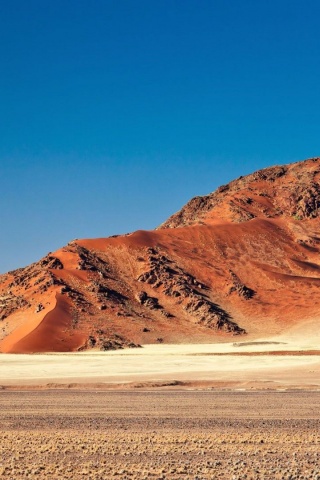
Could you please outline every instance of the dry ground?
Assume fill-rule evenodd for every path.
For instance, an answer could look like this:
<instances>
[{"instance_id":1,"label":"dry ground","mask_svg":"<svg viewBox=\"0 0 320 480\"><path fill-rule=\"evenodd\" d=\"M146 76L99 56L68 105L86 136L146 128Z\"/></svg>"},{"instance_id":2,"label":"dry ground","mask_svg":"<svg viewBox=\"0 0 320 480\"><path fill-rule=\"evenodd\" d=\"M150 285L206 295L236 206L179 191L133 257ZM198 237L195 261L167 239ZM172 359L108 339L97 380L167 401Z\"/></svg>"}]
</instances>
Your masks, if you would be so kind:
<instances>
[{"instance_id":1,"label":"dry ground","mask_svg":"<svg viewBox=\"0 0 320 480\"><path fill-rule=\"evenodd\" d=\"M215 344L146 345L140 348L103 352L95 351L80 353L24 355L16 354L1 354L0 386L17 385L36 386L50 384L93 384L100 383L108 385L136 383L178 381L190 384L201 381L214 386L226 385L235 388L289 388L320 389L320 353L318 349L320 336L311 336L307 338L299 337L299 341L281 337L281 340L263 339L253 342L242 342Z\"/></svg>"},{"instance_id":2,"label":"dry ground","mask_svg":"<svg viewBox=\"0 0 320 480\"><path fill-rule=\"evenodd\" d=\"M320 479L320 422L319 418L320 392L314 391L216 391L175 390L131 391L76 390L57 389L36 391L0 390L0 420L1 424L0 445L0 477L7 479L35 478L47 479L194 479Z\"/></svg>"}]
</instances>

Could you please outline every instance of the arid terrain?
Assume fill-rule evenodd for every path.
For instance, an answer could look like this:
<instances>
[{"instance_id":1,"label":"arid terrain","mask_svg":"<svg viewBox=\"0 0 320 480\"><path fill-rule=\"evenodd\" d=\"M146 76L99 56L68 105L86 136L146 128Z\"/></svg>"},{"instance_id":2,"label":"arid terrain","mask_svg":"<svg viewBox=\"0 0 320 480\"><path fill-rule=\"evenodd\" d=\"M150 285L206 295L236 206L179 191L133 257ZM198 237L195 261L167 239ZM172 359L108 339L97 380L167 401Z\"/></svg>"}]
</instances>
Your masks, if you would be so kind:
<instances>
[{"instance_id":1,"label":"arid terrain","mask_svg":"<svg viewBox=\"0 0 320 480\"><path fill-rule=\"evenodd\" d=\"M54 479L210 479L320 479L320 332L319 328L320 244L319 226L320 198L320 158L263 170L236 180L205 197L196 197L156 230L92 240L76 240L29 266L0 276L0 422L0 476L11 479L27 478Z\"/></svg>"},{"instance_id":2,"label":"arid terrain","mask_svg":"<svg viewBox=\"0 0 320 480\"><path fill-rule=\"evenodd\" d=\"M320 479L320 392L291 392L197 391L146 391L126 392L90 390L5 391L0 392L1 450L0 472L1 478L20 479L24 478L55 479L81 479L104 480L108 478L129 479L188 479L192 480L227 479Z\"/></svg>"},{"instance_id":3,"label":"arid terrain","mask_svg":"<svg viewBox=\"0 0 320 480\"><path fill-rule=\"evenodd\" d=\"M264 169L220 187L210 195L193 198L185 207L156 229L107 238L75 240L31 265L0 276L0 352L8 353L61 352L90 350L101 351L156 343L173 344L230 342L235 337L252 341L258 338L279 336L294 328L307 326L311 335L318 330L320 272L319 259L320 247L319 224L320 200L320 158L314 158L301 162Z\"/></svg>"},{"instance_id":4,"label":"arid terrain","mask_svg":"<svg viewBox=\"0 0 320 480\"><path fill-rule=\"evenodd\" d=\"M1 354L0 386L5 387L23 386L27 388L56 388L64 385L79 386L86 386L94 388L133 388L146 386L155 387L169 384L194 387L200 386L209 387L218 387L263 389L267 388L276 389L282 388L293 389L320 389L320 351L309 344L300 344L280 342L261 342L252 343L181 345L151 345L138 349L128 349L105 352L84 352L28 355L24 354Z\"/></svg>"},{"instance_id":5,"label":"arid terrain","mask_svg":"<svg viewBox=\"0 0 320 480\"><path fill-rule=\"evenodd\" d=\"M139 349L27 355L23 354L2 354L0 374L0 476L12 479L81 479L104 480L108 478L129 479L177 479L204 480L219 479L320 480L320 360L317 337L291 336L276 340L192 345L149 345Z\"/></svg>"}]
</instances>

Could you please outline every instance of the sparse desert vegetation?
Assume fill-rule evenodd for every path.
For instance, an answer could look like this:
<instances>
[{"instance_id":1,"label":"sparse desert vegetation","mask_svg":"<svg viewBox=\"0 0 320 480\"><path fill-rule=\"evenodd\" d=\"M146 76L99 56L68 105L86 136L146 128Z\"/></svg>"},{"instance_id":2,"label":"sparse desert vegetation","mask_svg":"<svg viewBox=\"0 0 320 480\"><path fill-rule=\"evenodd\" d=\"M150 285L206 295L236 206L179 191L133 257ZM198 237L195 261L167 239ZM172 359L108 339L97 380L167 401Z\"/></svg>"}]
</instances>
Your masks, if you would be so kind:
<instances>
[{"instance_id":1,"label":"sparse desert vegetation","mask_svg":"<svg viewBox=\"0 0 320 480\"><path fill-rule=\"evenodd\" d=\"M0 478L79 479L191 479L195 480L220 479L320 479L320 422L319 418L320 392L290 391L286 392L268 391L250 392L209 390L205 391L188 390L158 391L48 390L21 391L4 389L0 392L1 448Z\"/></svg>"}]
</instances>

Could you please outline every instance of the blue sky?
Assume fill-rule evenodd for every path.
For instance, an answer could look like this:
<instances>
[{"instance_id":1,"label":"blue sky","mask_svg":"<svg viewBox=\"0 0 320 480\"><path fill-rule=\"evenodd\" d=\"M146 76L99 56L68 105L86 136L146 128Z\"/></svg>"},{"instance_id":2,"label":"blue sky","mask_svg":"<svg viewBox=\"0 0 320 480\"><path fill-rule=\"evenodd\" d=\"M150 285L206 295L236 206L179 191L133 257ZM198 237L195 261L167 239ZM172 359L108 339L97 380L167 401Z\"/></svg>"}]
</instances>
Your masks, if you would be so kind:
<instances>
[{"instance_id":1,"label":"blue sky","mask_svg":"<svg viewBox=\"0 0 320 480\"><path fill-rule=\"evenodd\" d=\"M157 226L193 196L208 193L232 179L270 165L286 163L320 155L320 88L320 32L318 26L320 7L319 1L211 0L63 0L3 0L0 4L0 167L1 183L0 212L0 272L26 265L75 238L104 236Z\"/></svg>"}]
</instances>

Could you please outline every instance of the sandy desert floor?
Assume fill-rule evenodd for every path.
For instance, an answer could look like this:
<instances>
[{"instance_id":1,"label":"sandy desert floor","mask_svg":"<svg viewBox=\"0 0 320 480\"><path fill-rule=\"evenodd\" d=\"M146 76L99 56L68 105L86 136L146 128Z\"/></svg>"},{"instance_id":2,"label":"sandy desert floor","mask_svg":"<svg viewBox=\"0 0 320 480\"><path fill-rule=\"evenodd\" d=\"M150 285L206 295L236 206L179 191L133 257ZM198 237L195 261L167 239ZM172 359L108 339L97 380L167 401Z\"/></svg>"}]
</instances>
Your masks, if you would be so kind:
<instances>
[{"instance_id":1,"label":"sandy desert floor","mask_svg":"<svg viewBox=\"0 0 320 480\"><path fill-rule=\"evenodd\" d=\"M149 345L142 348L107 352L35 355L1 355L0 382L0 477L14 479L30 478L49 479L190 479L194 480L217 479L320 479L320 355L317 338L310 336L303 341L300 336L206 345Z\"/></svg>"},{"instance_id":2,"label":"sandy desert floor","mask_svg":"<svg viewBox=\"0 0 320 480\"><path fill-rule=\"evenodd\" d=\"M191 479L195 480L216 479L320 479L320 422L319 418L320 392L289 391L285 392L267 391L244 392L236 391L161 391L157 390L141 391L130 391L74 390L63 389L32 391L4 390L0 391L0 459L0 478L79 479Z\"/></svg>"},{"instance_id":3,"label":"sandy desert floor","mask_svg":"<svg viewBox=\"0 0 320 480\"><path fill-rule=\"evenodd\" d=\"M106 388L118 385L133 386L161 385L168 382L179 382L179 387L203 384L207 386L253 388L305 388L320 389L320 361L319 338L314 335L302 336L297 334L290 336L246 341L235 338L235 342L213 344L147 345L137 348L103 352L92 350L88 352L27 355L13 354L1 354L0 386L38 386L56 386L60 384L93 385Z\"/></svg>"}]
</instances>

